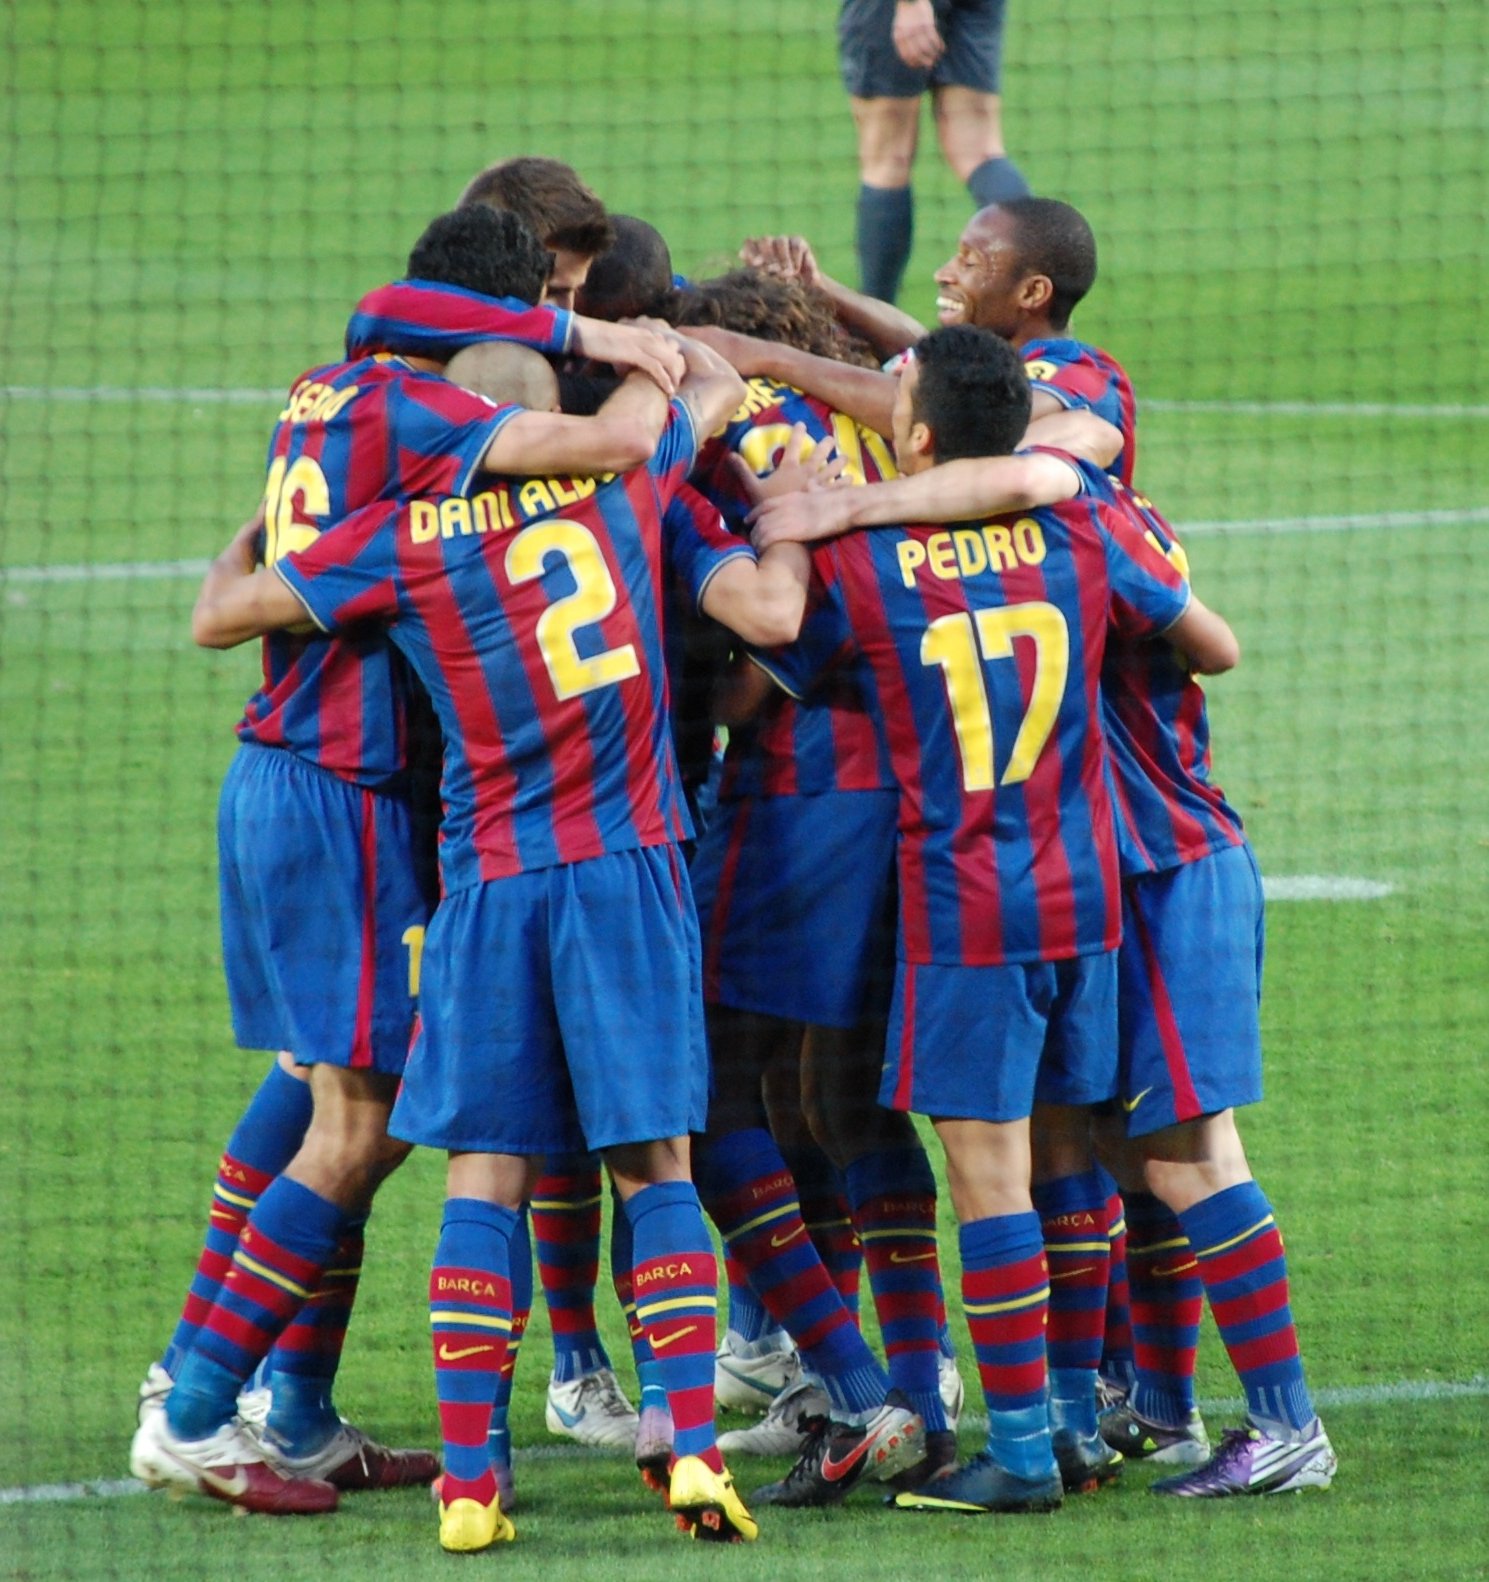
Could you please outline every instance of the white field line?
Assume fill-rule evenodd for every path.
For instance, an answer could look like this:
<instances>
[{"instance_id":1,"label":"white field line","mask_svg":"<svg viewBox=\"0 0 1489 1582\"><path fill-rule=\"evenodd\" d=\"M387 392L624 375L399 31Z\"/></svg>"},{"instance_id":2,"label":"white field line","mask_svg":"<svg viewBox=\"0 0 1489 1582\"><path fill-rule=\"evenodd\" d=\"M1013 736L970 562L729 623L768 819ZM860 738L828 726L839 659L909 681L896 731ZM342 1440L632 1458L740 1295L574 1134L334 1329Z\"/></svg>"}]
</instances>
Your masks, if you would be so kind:
<instances>
[{"instance_id":1,"label":"white field line","mask_svg":"<svg viewBox=\"0 0 1489 1582\"><path fill-rule=\"evenodd\" d=\"M1313 1393L1316 1404L1326 1411L1397 1404L1489 1397L1489 1379L1481 1375L1462 1381L1402 1381L1394 1383L1321 1389ZM85 1500L130 1496L147 1492L146 1486L133 1478L34 1485L0 1489L0 1507L25 1504L71 1503ZM560 1443L517 1448L516 1460L520 1463L535 1460L616 1460L615 1453L573 1444ZM1204 1399L1198 1403L1203 1412L1234 1415L1245 1410L1243 1398ZM966 1413L961 1420L962 1425L979 1432L988 1426L984 1415Z\"/></svg>"},{"instance_id":2,"label":"white field line","mask_svg":"<svg viewBox=\"0 0 1489 1582\"><path fill-rule=\"evenodd\" d=\"M1354 419L1489 420L1489 404L1267 401L1257 400L1196 400L1148 398L1139 402L1140 411L1272 417L1316 417ZM1 388L5 400L111 404L249 405L283 400L285 390L242 387L167 387L6 385Z\"/></svg>"},{"instance_id":3,"label":"white field line","mask_svg":"<svg viewBox=\"0 0 1489 1582\"><path fill-rule=\"evenodd\" d=\"M1358 531L1401 531L1427 527L1444 527L1489 523L1489 506L1412 512L1361 513L1283 518L1264 518L1189 522L1176 527L1181 537L1247 534L1288 535ZM182 559L169 561L96 563L63 563L55 565L0 567L0 584L12 586L100 582L104 581L196 578L202 576L210 563L205 559Z\"/></svg>"}]
</instances>

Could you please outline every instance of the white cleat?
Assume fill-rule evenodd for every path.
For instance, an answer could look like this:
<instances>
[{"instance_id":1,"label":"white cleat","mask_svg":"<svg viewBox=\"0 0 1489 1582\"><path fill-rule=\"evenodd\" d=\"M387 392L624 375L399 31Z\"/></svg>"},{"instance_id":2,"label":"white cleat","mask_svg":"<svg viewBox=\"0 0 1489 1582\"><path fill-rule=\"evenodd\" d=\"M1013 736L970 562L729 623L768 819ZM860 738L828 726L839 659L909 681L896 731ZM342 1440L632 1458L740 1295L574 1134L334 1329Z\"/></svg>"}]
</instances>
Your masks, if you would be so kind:
<instances>
[{"instance_id":1,"label":"white cleat","mask_svg":"<svg viewBox=\"0 0 1489 1582\"><path fill-rule=\"evenodd\" d=\"M728 1432L719 1437L719 1449L724 1455L799 1456L811 1432L830 1413L830 1401L824 1390L813 1378L804 1373L777 1397L759 1423L751 1427Z\"/></svg>"},{"instance_id":2,"label":"white cleat","mask_svg":"<svg viewBox=\"0 0 1489 1582\"><path fill-rule=\"evenodd\" d=\"M638 1414L622 1391L612 1369L600 1369L563 1384L550 1379L545 1416L546 1425L551 1433L569 1437L582 1444L633 1454L640 1425Z\"/></svg>"},{"instance_id":3,"label":"white cleat","mask_svg":"<svg viewBox=\"0 0 1489 1582\"><path fill-rule=\"evenodd\" d=\"M286 1475L267 1461L262 1447L242 1425L234 1420L201 1440L178 1440L172 1433L164 1410L150 1411L135 1433L131 1448L130 1467L135 1476L152 1488L166 1487L201 1493L249 1511L280 1515L328 1513L337 1507L339 1493L329 1482Z\"/></svg>"},{"instance_id":4,"label":"white cleat","mask_svg":"<svg viewBox=\"0 0 1489 1582\"><path fill-rule=\"evenodd\" d=\"M145 1377L138 1390L136 1425L143 1425L147 1415L163 1411L174 1381L159 1362L155 1361L150 1364Z\"/></svg>"},{"instance_id":5,"label":"white cleat","mask_svg":"<svg viewBox=\"0 0 1489 1582\"><path fill-rule=\"evenodd\" d=\"M714 1390L716 1406L723 1409L760 1414L766 1412L774 1400L801 1377L801 1364L794 1346L786 1334L773 1335L761 1342L745 1342L727 1330L715 1356Z\"/></svg>"},{"instance_id":6,"label":"white cleat","mask_svg":"<svg viewBox=\"0 0 1489 1582\"><path fill-rule=\"evenodd\" d=\"M965 1405L965 1388L956 1359L942 1356L939 1363L938 1389L946 1413L948 1429L955 1434Z\"/></svg>"}]
</instances>

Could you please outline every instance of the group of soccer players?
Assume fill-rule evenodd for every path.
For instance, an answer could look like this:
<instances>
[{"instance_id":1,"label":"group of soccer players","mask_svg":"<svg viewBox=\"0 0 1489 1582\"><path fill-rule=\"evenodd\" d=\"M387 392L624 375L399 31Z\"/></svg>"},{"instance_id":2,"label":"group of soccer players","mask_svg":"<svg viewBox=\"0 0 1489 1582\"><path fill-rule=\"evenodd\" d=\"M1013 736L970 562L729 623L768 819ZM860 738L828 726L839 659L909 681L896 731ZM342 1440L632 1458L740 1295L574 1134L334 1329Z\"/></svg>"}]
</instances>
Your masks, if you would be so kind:
<instances>
[{"instance_id":1,"label":"group of soccer players","mask_svg":"<svg viewBox=\"0 0 1489 1582\"><path fill-rule=\"evenodd\" d=\"M1238 819L1211 780L1201 674L1237 662L1230 628L1192 595L1174 533L1132 485L1135 410L1125 373L1067 327L1096 273L1090 229L1067 204L1025 197L977 213L938 278L938 331L825 278L802 238L751 240L742 272L685 283L650 226L606 212L566 165L521 158L485 170L415 244L404 279L364 297L348 324L346 356L296 380L272 437L263 506L210 569L193 618L197 641L220 648L263 637L265 682L246 709L218 813L224 953L238 1044L280 1051L221 1157L206 1240L175 1334L141 1386L135 1474L273 1514L331 1511L342 1491L436 1482L442 1547L466 1553L515 1536L508 1406L538 1263L555 1337L549 1428L628 1448L687 1533L730 1541L758 1535L720 1451L790 1450L796 1463L754 1503L826 1505L865 1478L890 1483L899 1510L1041 1511L1114 1480L1125 1455L1177 1466L1156 1491L1200 1497L1328 1486L1335 1461L1302 1377L1280 1237L1239 1142L1232 1109L1260 1098L1261 883ZM374 1192L416 1143L448 1152L447 1199L429 1286L442 1455L388 1449L340 1418L332 1398ZM957 1461L961 1384L940 1281L935 1178L910 1114L929 1116L942 1144L959 1233L963 1301L990 1425L984 1451ZM1248 1421L1212 1451L1192 1395L1199 1312L1206 1297L1248 1399ZM594 1317L603 1164L615 1196L610 1263L638 1365L640 1412L621 1396ZM760 1425L715 1439L715 1388L769 1410ZM729 1331L720 1345L708 1211L728 1251ZM885 1346L882 1363L857 1326L859 1267L866 1268Z\"/></svg>"}]
</instances>

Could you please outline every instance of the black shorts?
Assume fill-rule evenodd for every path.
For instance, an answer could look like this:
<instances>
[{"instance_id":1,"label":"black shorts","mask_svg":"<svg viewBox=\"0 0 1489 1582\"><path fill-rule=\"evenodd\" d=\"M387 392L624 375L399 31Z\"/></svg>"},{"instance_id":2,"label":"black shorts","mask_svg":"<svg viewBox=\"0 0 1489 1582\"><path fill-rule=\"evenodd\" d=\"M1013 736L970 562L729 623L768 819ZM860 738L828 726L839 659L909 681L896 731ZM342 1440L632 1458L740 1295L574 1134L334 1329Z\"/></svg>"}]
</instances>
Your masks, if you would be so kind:
<instances>
[{"instance_id":1,"label":"black shorts","mask_svg":"<svg viewBox=\"0 0 1489 1582\"><path fill-rule=\"evenodd\" d=\"M947 49L934 68L924 70L907 67L893 48L892 31L896 0L842 0L838 26L840 66L845 87L854 98L915 98L931 87L959 86L990 94L999 92L1003 28L1007 0L933 0L937 23Z\"/></svg>"}]
</instances>

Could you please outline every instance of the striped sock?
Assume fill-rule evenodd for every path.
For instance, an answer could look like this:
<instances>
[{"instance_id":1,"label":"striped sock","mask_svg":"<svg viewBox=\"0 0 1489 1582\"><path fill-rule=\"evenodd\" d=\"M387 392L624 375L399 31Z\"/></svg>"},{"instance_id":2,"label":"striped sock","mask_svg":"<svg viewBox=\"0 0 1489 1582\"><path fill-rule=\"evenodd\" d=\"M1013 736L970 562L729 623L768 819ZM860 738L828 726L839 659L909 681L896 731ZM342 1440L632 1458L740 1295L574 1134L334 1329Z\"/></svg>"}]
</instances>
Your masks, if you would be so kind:
<instances>
[{"instance_id":1,"label":"striped sock","mask_svg":"<svg viewBox=\"0 0 1489 1582\"><path fill-rule=\"evenodd\" d=\"M1203 1282L1182 1225L1158 1199L1146 1193L1130 1193L1125 1200L1129 1230L1128 1257L1135 1367L1135 1381L1131 1398L1133 1409L1150 1422L1173 1428L1182 1427L1195 1408L1194 1377L1203 1304Z\"/></svg>"},{"instance_id":2,"label":"striped sock","mask_svg":"<svg viewBox=\"0 0 1489 1582\"><path fill-rule=\"evenodd\" d=\"M310 1455L335 1433L341 1421L332 1403L332 1394L361 1273L366 1219L362 1217L344 1222L339 1240L312 1293L280 1336L267 1362L272 1382L272 1406L267 1425L291 1455Z\"/></svg>"},{"instance_id":3,"label":"striped sock","mask_svg":"<svg viewBox=\"0 0 1489 1582\"><path fill-rule=\"evenodd\" d=\"M905 1393L929 1431L942 1432L949 1426L939 1388L940 1346L944 1310L936 1231L936 1186L930 1163L922 1146L893 1148L864 1156L847 1166L845 1179L868 1270L870 1285L883 1339L891 1386Z\"/></svg>"},{"instance_id":4,"label":"striped sock","mask_svg":"<svg viewBox=\"0 0 1489 1582\"><path fill-rule=\"evenodd\" d=\"M1285 1251L1268 1199L1253 1180L1212 1195L1178 1216L1192 1244L1217 1328L1242 1384L1252 1422L1280 1438L1297 1437L1312 1425L1316 1415L1304 1378L1297 1337L1290 1309Z\"/></svg>"},{"instance_id":5,"label":"striped sock","mask_svg":"<svg viewBox=\"0 0 1489 1582\"><path fill-rule=\"evenodd\" d=\"M1020 1477L1040 1481L1054 1475L1055 1466L1048 1415L1047 1363L1044 1334L1049 1298L1048 1272L1039 1217L1033 1211L973 1221L961 1226L962 1286L965 1310L989 1417L988 1451L1001 1466Z\"/></svg>"},{"instance_id":6,"label":"striped sock","mask_svg":"<svg viewBox=\"0 0 1489 1582\"><path fill-rule=\"evenodd\" d=\"M699 1456L717 1473L724 1467L715 1442L713 1384L717 1307L717 1266L696 1190L689 1182L666 1182L646 1186L632 1196L625 1207L632 1228L636 1261L633 1276L637 1314L650 1342L674 1422L674 1457Z\"/></svg>"},{"instance_id":7,"label":"striped sock","mask_svg":"<svg viewBox=\"0 0 1489 1582\"><path fill-rule=\"evenodd\" d=\"M454 1198L447 1200L429 1284L434 1366L445 1470L441 1498L446 1505L461 1497L489 1504L496 1492L488 1441L493 1406L508 1348L513 1321L509 1250L520 1219L515 1211L479 1200Z\"/></svg>"},{"instance_id":8,"label":"striped sock","mask_svg":"<svg viewBox=\"0 0 1489 1582\"><path fill-rule=\"evenodd\" d=\"M162 1358L162 1365L172 1378L216 1299L243 1225L270 1181L281 1172L300 1148L313 1111L309 1085L285 1072L276 1060L240 1118L220 1159L203 1247L178 1324Z\"/></svg>"},{"instance_id":9,"label":"striped sock","mask_svg":"<svg viewBox=\"0 0 1489 1582\"><path fill-rule=\"evenodd\" d=\"M742 1343L751 1344L782 1333L781 1328L770 1315L753 1290L748 1275L739 1261L725 1249L725 1271L728 1288L728 1329Z\"/></svg>"},{"instance_id":10,"label":"striped sock","mask_svg":"<svg viewBox=\"0 0 1489 1582\"><path fill-rule=\"evenodd\" d=\"M840 1174L825 1153L814 1144L781 1151L796 1184L802 1216L810 1238L843 1303L857 1322L863 1254Z\"/></svg>"},{"instance_id":11,"label":"striped sock","mask_svg":"<svg viewBox=\"0 0 1489 1582\"><path fill-rule=\"evenodd\" d=\"M1110 1250L1107 1228L1105 1183L1100 1172L1093 1170L1036 1185L1031 1196L1041 1219L1051 1292L1046 1342L1050 1372L1052 1429L1067 1429L1086 1439L1097 1433L1096 1384L1105 1326Z\"/></svg>"},{"instance_id":12,"label":"striped sock","mask_svg":"<svg viewBox=\"0 0 1489 1582\"><path fill-rule=\"evenodd\" d=\"M492 1415L487 1437L490 1463L511 1467L511 1447L509 1412L519 1352L528 1326L534 1293L533 1254L526 1210L519 1214L508 1243L509 1274L512 1308L512 1325L505 1354L500 1367L492 1405Z\"/></svg>"},{"instance_id":13,"label":"striped sock","mask_svg":"<svg viewBox=\"0 0 1489 1582\"><path fill-rule=\"evenodd\" d=\"M666 1394L662 1377L644 1327L637 1314L634 1287L634 1235L629 1217L619 1196L612 1184L612 1204L610 1249L612 1282L626 1322L641 1393L640 1406L666 1407Z\"/></svg>"},{"instance_id":14,"label":"striped sock","mask_svg":"<svg viewBox=\"0 0 1489 1582\"><path fill-rule=\"evenodd\" d=\"M1102 1169L1107 1197L1106 1208L1110 1261L1110 1266L1102 1356L1099 1373L1102 1378L1130 1392L1135 1381L1127 1256L1127 1224L1123 1200L1114 1179Z\"/></svg>"},{"instance_id":15,"label":"striped sock","mask_svg":"<svg viewBox=\"0 0 1489 1582\"><path fill-rule=\"evenodd\" d=\"M172 1432L185 1439L206 1438L234 1416L238 1391L315 1288L334 1251L346 1218L342 1209L301 1184L281 1174L267 1187L246 1223L217 1298L181 1364L166 1407Z\"/></svg>"},{"instance_id":16,"label":"striped sock","mask_svg":"<svg viewBox=\"0 0 1489 1582\"><path fill-rule=\"evenodd\" d=\"M836 1410L849 1416L871 1412L881 1406L889 1382L837 1292L806 1232L792 1178L769 1131L748 1128L708 1140L696 1160L696 1176L710 1213L732 1254L739 1259L767 1310L793 1335L806 1367L819 1376Z\"/></svg>"},{"instance_id":17,"label":"striped sock","mask_svg":"<svg viewBox=\"0 0 1489 1582\"><path fill-rule=\"evenodd\" d=\"M532 1236L536 1252L539 1276L550 1317L554 1349L553 1379L563 1384L612 1364L596 1329L595 1294L598 1276L602 1207L601 1173L598 1156L586 1152L549 1156L544 1173L534 1187L530 1203Z\"/></svg>"}]
</instances>

